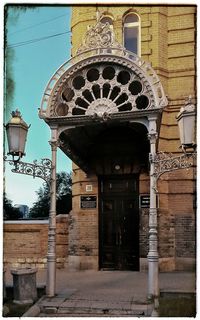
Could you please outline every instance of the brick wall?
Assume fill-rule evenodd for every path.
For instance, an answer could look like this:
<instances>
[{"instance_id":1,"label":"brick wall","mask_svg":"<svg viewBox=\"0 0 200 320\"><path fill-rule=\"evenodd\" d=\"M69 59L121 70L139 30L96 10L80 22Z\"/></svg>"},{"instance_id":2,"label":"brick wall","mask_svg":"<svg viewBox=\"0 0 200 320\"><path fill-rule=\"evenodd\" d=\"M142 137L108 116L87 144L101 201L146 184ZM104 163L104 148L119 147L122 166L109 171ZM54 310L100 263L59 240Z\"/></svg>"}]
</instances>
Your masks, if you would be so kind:
<instances>
[{"instance_id":1,"label":"brick wall","mask_svg":"<svg viewBox=\"0 0 200 320\"><path fill-rule=\"evenodd\" d=\"M48 234L48 220L32 221L34 220L25 221L4 221L3 248L3 254L4 266L15 267L23 267L21 268L29 267L46 268L47 259L46 258L47 254ZM67 258L68 248L68 215L58 215L56 218L57 227L56 238L57 267L60 268L64 267Z\"/></svg>"},{"instance_id":2,"label":"brick wall","mask_svg":"<svg viewBox=\"0 0 200 320\"><path fill-rule=\"evenodd\" d=\"M196 94L196 59L195 55L196 43L196 6L174 5L170 6L148 5L124 5L116 6L112 5L103 6L73 6L72 15L72 55L74 55L82 40L88 25L95 24L97 7L100 14L108 15L113 17L113 26L117 40L122 43L123 23L123 17L130 11L137 13L140 17L141 25L141 58L147 61L149 61L161 80L165 93L168 97L169 104L163 111L161 127L158 144L158 151L163 151L178 154L180 153L180 142L176 118L180 108L184 105L186 96L192 95L194 103ZM180 170L163 175L159 180L158 188L159 196L159 226L158 230L159 248L159 254L161 262L161 269L166 270L172 270L180 268L181 259L195 259L195 211L193 206L194 202L195 186L195 167L188 170ZM140 257L146 257L148 250L148 210L140 210ZM140 176L140 193L149 193L149 181L147 176L145 177ZM73 224L77 224L81 221L78 217L80 211L76 202L76 194L75 194L73 207L75 219ZM78 168L76 168L76 178L73 176L73 181L78 185L82 178L78 173ZM77 239L76 248L84 244L85 237ZM71 231L77 230L78 226L73 225ZM95 185L95 194L99 193ZM78 191L84 194L83 188ZM98 228L98 220L96 220L96 228ZM98 239L94 238L94 242L97 243ZM180 262L176 266L178 258ZM78 188L73 185L73 189ZM69 237L73 238L72 233ZM90 183L88 178L86 182ZM85 223L85 231L87 227Z\"/></svg>"},{"instance_id":3,"label":"brick wall","mask_svg":"<svg viewBox=\"0 0 200 320\"><path fill-rule=\"evenodd\" d=\"M180 216L175 217L175 227L176 241L175 245L176 249L176 256L179 257L184 257L188 258L189 257L194 258L195 256L196 251L195 242L195 219L189 215L184 215Z\"/></svg>"}]
</instances>

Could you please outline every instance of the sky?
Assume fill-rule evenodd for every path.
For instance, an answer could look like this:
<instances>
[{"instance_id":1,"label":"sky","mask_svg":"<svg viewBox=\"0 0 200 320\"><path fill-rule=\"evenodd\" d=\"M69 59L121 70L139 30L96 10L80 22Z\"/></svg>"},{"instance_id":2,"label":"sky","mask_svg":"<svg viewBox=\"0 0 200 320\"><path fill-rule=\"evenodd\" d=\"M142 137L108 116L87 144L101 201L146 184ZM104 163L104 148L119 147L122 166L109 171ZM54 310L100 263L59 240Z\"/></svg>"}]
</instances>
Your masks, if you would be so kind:
<instances>
[{"instance_id":1,"label":"sky","mask_svg":"<svg viewBox=\"0 0 200 320\"><path fill-rule=\"evenodd\" d=\"M14 110L19 109L25 122L31 125L28 134L26 145L26 156L22 158L22 161L31 162L36 159L39 161L43 158L51 158L51 150L48 142L50 139L50 130L48 126L38 115L38 111L45 88L49 80L55 71L66 61L70 59L70 48L71 44L70 23L71 11L70 6L49 6L45 5L36 7L26 6L22 4L17 7L9 4L7 8L7 15L5 20L4 37L7 40L5 44L5 57L4 61L6 70L5 81L9 81L10 86L4 91L4 124L11 118L10 112ZM11 173L12 166L6 163L5 174L5 189L7 197L11 200L13 205L18 204L27 204L30 208L37 199L36 191L41 187L44 182L42 179L20 174ZM71 160L58 148L57 159L57 172L64 171L71 172ZM7 141L5 140L4 145L5 153L7 153Z\"/></svg>"}]
</instances>

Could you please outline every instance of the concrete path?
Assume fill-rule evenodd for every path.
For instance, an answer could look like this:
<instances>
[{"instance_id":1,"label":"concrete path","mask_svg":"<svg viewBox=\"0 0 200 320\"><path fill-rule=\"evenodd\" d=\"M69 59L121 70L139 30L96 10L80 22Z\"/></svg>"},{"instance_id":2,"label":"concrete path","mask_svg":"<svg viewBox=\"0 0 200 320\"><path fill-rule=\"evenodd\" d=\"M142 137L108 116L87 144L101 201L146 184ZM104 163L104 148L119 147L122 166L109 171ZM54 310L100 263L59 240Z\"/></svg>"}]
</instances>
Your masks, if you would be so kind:
<instances>
[{"instance_id":1,"label":"concrete path","mask_svg":"<svg viewBox=\"0 0 200 320\"><path fill-rule=\"evenodd\" d=\"M64 269L57 270L56 291L57 295L53 298L44 298L38 303L41 311L40 316L82 316L146 316L152 313L152 305L147 304L147 272L111 271L91 271L69 272ZM195 292L195 286L196 282L194 273L186 272L173 272L169 273L160 273L160 287L161 291L170 292L178 292L186 293ZM37 286L45 284L46 278L46 270L40 270L37 274ZM7 273L6 282L11 285L13 279Z\"/></svg>"}]
</instances>

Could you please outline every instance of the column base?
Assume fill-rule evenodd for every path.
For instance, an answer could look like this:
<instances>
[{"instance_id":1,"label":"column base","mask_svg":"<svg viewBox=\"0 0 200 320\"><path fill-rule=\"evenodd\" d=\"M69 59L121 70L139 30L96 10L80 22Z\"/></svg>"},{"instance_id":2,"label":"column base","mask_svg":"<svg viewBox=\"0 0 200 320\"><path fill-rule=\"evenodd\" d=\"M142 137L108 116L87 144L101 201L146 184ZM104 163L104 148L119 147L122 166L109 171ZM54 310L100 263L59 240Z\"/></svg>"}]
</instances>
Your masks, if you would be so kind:
<instances>
[{"instance_id":1,"label":"column base","mask_svg":"<svg viewBox=\"0 0 200 320\"><path fill-rule=\"evenodd\" d=\"M98 256L69 256L68 259L68 270L71 271L89 270L93 270L97 271L99 269L98 266Z\"/></svg>"}]
</instances>

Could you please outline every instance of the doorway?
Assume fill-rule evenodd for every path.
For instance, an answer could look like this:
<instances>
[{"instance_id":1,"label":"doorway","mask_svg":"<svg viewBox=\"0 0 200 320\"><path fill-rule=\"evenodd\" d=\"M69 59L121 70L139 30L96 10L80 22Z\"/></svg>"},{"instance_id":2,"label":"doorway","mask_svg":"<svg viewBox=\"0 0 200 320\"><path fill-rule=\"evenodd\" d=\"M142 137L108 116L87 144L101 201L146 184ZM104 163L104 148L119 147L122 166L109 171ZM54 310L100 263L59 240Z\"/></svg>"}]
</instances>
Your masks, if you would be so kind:
<instances>
[{"instance_id":1,"label":"doorway","mask_svg":"<svg viewBox=\"0 0 200 320\"><path fill-rule=\"evenodd\" d=\"M100 269L109 270L128 270L139 271L139 223L138 184L138 175L117 175L115 176L103 176L99 177L100 190L99 217L99 237Z\"/></svg>"}]
</instances>

